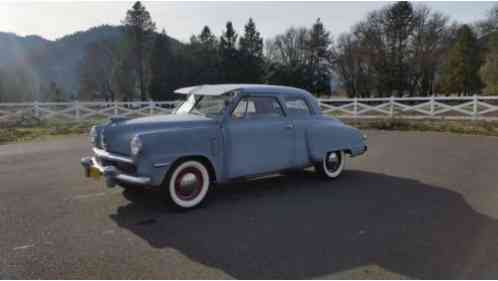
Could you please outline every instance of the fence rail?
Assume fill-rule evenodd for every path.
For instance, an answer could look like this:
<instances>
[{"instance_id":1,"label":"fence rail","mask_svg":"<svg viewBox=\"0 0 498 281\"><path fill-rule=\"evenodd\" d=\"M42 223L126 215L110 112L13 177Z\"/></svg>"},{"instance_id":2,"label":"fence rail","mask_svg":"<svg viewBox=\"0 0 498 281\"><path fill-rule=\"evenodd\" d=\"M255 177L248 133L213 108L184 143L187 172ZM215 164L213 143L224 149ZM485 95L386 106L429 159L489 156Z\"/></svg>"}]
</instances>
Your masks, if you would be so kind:
<instances>
[{"instance_id":1,"label":"fence rail","mask_svg":"<svg viewBox=\"0 0 498 281\"><path fill-rule=\"evenodd\" d=\"M498 120L498 97L482 96L456 97L443 97L434 96L430 97L414 97L400 98L396 97L380 98L341 98L319 99L321 109L323 113L333 115L339 118L355 118L359 119L380 118L432 119L447 119L486 120ZM80 102L76 101L64 103L43 103L39 102L27 103L0 103L0 122L28 114L39 119L64 119L79 121L113 117L137 117L158 114L168 114L181 103L180 101L166 102Z\"/></svg>"},{"instance_id":2,"label":"fence rail","mask_svg":"<svg viewBox=\"0 0 498 281\"><path fill-rule=\"evenodd\" d=\"M323 113L327 113L342 118L356 118L360 119L379 118L429 119L445 119L456 120L460 119L469 120L498 120L498 97L486 96L447 97L432 96L428 97L406 97L400 98L396 97L378 98L357 98L347 99L343 98L325 99L320 99L320 105Z\"/></svg>"},{"instance_id":3,"label":"fence rail","mask_svg":"<svg viewBox=\"0 0 498 281\"><path fill-rule=\"evenodd\" d=\"M173 109L181 103L180 101L168 102L76 102L55 103L51 102L45 103L36 102L30 103L0 103L0 121L14 119L21 116L30 115L38 119L63 119L75 121L79 121L92 120L100 118L121 117L137 117L158 114L167 114L171 113Z\"/></svg>"}]
</instances>

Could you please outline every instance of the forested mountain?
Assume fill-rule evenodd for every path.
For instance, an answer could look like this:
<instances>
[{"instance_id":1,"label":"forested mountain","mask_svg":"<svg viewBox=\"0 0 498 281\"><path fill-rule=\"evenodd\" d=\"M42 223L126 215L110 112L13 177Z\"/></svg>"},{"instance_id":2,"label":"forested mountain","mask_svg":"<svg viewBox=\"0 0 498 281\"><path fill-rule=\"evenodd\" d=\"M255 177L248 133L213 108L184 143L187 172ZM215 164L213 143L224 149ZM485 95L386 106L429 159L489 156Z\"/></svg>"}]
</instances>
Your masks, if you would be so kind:
<instances>
[{"instance_id":1,"label":"forested mountain","mask_svg":"<svg viewBox=\"0 0 498 281\"><path fill-rule=\"evenodd\" d=\"M11 33L0 33L0 75L10 77L3 82L8 81L7 85L3 85L5 94L4 100L9 96L9 92L16 95L7 99L11 101L19 101L36 99L45 100L49 98L50 87L57 87L61 89L67 99L78 95L80 75L79 70L81 64L84 59L86 50L92 44L103 41L117 43L123 39L124 31L122 26L114 26L104 25L68 35L54 41L47 40L39 36L28 36L24 37ZM170 41L177 45L182 44L178 41L167 37ZM30 87L25 87L27 82ZM32 93L24 93L28 90Z\"/></svg>"},{"instance_id":2,"label":"forested mountain","mask_svg":"<svg viewBox=\"0 0 498 281\"><path fill-rule=\"evenodd\" d=\"M0 44L2 52L0 52L0 66L18 63L26 61L30 54L45 49L49 45L50 41L38 36L30 36L22 37L15 35L17 34L0 32Z\"/></svg>"}]
</instances>

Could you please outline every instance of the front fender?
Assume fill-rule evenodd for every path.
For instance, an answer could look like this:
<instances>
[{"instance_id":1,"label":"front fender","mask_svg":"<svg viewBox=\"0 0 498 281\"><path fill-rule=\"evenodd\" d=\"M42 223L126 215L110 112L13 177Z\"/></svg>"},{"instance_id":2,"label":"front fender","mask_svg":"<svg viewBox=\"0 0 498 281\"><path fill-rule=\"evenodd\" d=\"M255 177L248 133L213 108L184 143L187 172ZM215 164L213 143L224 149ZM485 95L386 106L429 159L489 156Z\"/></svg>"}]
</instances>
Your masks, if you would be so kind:
<instances>
[{"instance_id":1,"label":"front fender","mask_svg":"<svg viewBox=\"0 0 498 281\"><path fill-rule=\"evenodd\" d=\"M139 135L143 143L143 150L136 160L136 165L139 173L151 177L151 182L153 186L158 186L162 183L165 176L177 159L185 157L196 156L204 157L210 161L218 178L220 159L219 155L221 150L220 146L221 142L217 131L210 127L201 128L175 128L144 133Z\"/></svg>"}]
</instances>

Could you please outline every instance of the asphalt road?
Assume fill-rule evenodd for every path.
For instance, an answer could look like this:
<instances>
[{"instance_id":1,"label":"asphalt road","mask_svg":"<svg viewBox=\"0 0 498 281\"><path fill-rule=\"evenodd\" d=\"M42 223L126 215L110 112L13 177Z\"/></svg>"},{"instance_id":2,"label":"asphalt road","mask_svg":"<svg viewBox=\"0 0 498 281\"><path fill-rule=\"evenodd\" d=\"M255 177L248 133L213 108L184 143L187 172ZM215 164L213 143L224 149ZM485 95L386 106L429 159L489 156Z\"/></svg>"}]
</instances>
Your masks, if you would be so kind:
<instances>
[{"instance_id":1,"label":"asphalt road","mask_svg":"<svg viewBox=\"0 0 498 281\"><path fill-rule=\"evenodd\" d=\"M123 193L121 189L104 189L103 184L83 177L79 162L80 157L89 154L90 148L85 137L72 137L42 142L0 146L0 278L41 278L45 279L74 278L163 278L384 278L498 278L498 138L450 135L435 133L406 133L370 131L369 136L369 150L366 155L351 160L342 176L334 181L323 181L310 171L290 176L279 176L218 187L205 207L190 212L176 213L164 207L158 193L153 191L135 194Z\"/></svg>"}]
</instances>

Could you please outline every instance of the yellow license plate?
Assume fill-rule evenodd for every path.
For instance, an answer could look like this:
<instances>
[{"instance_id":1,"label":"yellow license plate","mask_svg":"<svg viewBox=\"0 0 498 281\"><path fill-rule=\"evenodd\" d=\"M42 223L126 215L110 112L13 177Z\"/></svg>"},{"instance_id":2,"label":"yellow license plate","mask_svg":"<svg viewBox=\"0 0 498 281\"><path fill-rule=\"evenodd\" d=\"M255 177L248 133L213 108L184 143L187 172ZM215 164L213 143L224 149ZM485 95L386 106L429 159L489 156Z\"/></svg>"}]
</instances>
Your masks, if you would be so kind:
<instances>
[{"instance_id":1,"label":"yellow license plate","mask_svg":"<svg viewBox=\"0 0 498 281\"><path fill-rule=\"evenodd\" d=\"M95 167L90 167L89 172L89 176L95 179L100 179L102 175L102 173Z\"/></svg>"}]
</instances>

